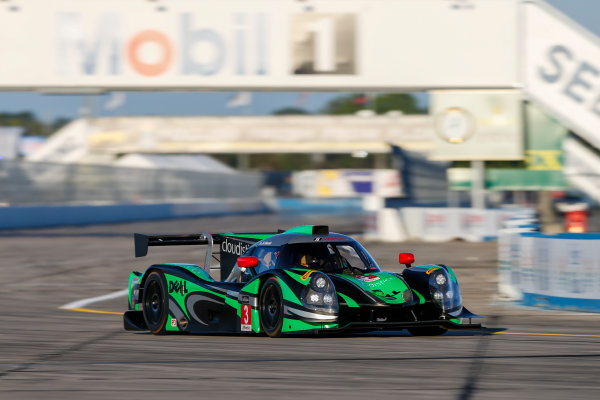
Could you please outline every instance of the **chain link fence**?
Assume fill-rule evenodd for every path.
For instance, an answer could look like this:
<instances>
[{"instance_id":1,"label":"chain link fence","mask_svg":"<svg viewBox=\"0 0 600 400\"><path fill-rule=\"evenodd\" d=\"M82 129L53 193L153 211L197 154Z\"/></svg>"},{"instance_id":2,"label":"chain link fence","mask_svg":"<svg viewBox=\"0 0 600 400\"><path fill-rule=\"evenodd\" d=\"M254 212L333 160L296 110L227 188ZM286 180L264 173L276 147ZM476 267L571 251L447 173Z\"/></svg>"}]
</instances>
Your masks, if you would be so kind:
<instances>
[{"instance_id":1,"label":"chain link fence","mask_svg":"<svg viewBox=\"0 0 600 400\"><path fill-rule=\"evenodd\" d=\"M261 174L247 173L218 173L172 170L160 170L93 165L46 163L38 163L0 159L0 204L9 205L30 205L124 203L166 202L183 200L215 198L258 198L262 183Z\"/></svg>"}]
</instances>

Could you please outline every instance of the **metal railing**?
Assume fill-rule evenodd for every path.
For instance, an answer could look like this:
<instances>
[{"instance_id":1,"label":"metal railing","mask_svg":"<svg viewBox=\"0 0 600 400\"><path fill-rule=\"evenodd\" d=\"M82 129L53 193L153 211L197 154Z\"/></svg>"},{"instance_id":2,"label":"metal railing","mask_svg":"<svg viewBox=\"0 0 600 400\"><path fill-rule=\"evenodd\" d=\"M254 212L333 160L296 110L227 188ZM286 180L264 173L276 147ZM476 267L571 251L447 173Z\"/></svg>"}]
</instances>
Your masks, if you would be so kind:
<instances>
[{"instance_id":1,"label":"metal railing","mask_svg":"<svg viewBox=\"0 0 600 400\"><path fill-rule=\"evenodd\" d=\"M260 174L248 173L218 173L172 170L159 170L98 165L46 163L30 162L7 160L0 160L0 203L6 205L72 204L115 203L141 203L213 198L257 198L263 181Z\"/></svg>"}]
</instances>

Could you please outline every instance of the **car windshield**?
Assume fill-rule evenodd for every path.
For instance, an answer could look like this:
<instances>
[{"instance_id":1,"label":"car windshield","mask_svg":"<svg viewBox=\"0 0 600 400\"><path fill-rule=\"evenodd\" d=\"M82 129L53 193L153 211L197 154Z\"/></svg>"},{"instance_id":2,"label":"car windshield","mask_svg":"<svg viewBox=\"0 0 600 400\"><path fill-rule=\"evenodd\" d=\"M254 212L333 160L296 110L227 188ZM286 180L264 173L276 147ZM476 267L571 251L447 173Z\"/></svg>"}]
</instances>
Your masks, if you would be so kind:
<instances>
[{"instance_id":1,"label":"car windshield","mask_svg":"<svg viewBox=\"0 0 600 400\"><path fill-rule=\"evenodd\" d=\"M307 268L327 272L353 274L379 271L378 266L362 246L357 243L324 243L311 243L291 244L288 246L286 267L292 267Z\"/></svg>"}]
</instances>

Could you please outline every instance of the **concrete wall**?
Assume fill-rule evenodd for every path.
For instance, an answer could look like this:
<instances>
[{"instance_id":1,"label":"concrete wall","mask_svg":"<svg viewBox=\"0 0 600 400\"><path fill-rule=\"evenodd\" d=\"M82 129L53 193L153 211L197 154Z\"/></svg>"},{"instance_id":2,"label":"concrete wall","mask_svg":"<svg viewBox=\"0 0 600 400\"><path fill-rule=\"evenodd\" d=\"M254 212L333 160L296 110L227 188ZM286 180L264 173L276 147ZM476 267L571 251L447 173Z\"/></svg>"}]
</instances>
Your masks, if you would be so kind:
<instances>
[{"instance_id":1,"label":"concrete wall","mask_svg":"<svg viewBox=\"0 0 600 400\"><path fill-rule=\"evenodd\" d=\"M76 225L98 224L191 217L226 215L264 212L268 210L259 199L214 199L210 200L171 203L139 204L87 205L35 206L24 206L0 207L0 229L16 229Z\"/></svg>"}]
</instances>

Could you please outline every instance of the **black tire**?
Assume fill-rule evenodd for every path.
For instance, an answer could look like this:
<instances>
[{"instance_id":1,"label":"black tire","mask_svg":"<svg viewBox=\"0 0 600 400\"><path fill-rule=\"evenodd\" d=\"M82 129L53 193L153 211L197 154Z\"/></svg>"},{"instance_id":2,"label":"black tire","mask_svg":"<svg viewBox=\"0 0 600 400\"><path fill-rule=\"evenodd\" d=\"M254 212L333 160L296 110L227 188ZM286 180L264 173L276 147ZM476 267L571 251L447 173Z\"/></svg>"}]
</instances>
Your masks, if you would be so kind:
<instances>
[{"instance_id":1,"label":"black tire","mask_svg":"<svg viewBox=\"0 0 600 400\"><path fill-rule=\"evenodd\" d=\"M282 297L282 292L277 279L272 277L266 281L261 290L259 302L259 319L262 332L263 331L270 337L277 337L281 336L283 324L283 315L284 313Z\"/></svg>"},{"instance_id":2,"label":"black tire","mask_svg":"<svg viewBox=\"0 0 600 400\"><path fill-rule=\"evenodd\" d=\"M167 286L164 274L160 271L154 271L149 275L144 284L143 305L143 314L146 325L153 334L161 335L166 333L166 324L168 316L168 305Z\"/></svg>"},{"instance_id":3,"label":"black tire","mask_svg":"<svg viewBox=\"0 0 600 400\"><path fill-rule=\"evenodd\" d=\"M408 328L409 333L410 332L413 336L436 336L441 335L447 332L447 329L437 326L428 326L430 327Z\"/></svg>"}]
</instances>

